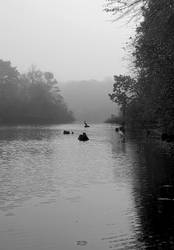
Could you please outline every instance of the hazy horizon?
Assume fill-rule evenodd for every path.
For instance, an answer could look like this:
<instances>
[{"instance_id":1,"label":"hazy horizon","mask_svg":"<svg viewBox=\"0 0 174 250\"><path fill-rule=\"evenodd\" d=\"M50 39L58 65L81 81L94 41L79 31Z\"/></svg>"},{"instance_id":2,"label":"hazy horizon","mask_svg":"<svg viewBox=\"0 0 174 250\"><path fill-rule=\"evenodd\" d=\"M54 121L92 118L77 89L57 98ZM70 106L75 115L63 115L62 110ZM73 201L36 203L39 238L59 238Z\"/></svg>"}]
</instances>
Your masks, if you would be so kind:
<instances>
[{"instance_id":1,"label":"hazy horizon","mask_svg":"<svg viewBox=\"0 0 174 250\"><path fill-rule=\"evenodd\" d=\"M74 114L77 121L84 122L82 121L86 120L91 123L99 123L103 122L111 116L111 114L118 114L118 105L110 100L108 93L111 93L113 88L113 78L107 78L101 81L93 80L71 81L67 82L64 84L59 84L60 89L65 101Z\"/></svg>"},{"instance_id":2,"label":"hazy horizon","mask_svg":"<svg viewBox=\"0 0 174 250\"><path fill-rule=\"evenodd\" d=\"M32 0L28 1L20 0L15 0L11 1L7 0L1 3L0 16L1 40L0 41L1 54L0 59L5 60L10 60L13 66L16 66L20 72L24 72L28 70L32 64L44 71L49 71L53 72L58 81L64 82L70 80L74 81L95 79L100 81L106 77L111 77L115 74L120 74L128 71L127 62L124 58L126 56L123 48L134 31L133 26L124 24L123 20L116 23L111 22L112 17L106 14L103 10L106 1L102 0L96 0L92 2L85 0L71 0L70 2L57 0Z\"/></svg>"}]
</instances>

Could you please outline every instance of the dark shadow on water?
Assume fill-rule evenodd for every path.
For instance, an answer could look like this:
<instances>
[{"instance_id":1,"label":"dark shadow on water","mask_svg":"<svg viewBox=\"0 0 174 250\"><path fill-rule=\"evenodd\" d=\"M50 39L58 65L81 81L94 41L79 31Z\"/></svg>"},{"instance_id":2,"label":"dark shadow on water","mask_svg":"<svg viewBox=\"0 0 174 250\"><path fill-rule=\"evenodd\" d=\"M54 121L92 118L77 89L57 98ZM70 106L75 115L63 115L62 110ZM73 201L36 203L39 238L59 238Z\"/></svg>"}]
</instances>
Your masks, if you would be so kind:
<instances>
[{"instance_id":1,"label":"dark shadow on water","mask_svg":"<svg viewBox=\"0 0 174 250\"><path fill-rule=\"evenodd\" d=\"M133 249L145 249L138 246L142 246L146 249L174 249L174 201L164 200L160 200L160 188L164 185L174 185L174 172L173 159L168 156L161 148L159 143L152 139L148 139L138 134L131 134L127 133L125 142L121 142L113 129L114 133L107 137L107 142L111 143L112 148L113 168L114 180L118 185L123 183L129 189L133 205L133 214L130 210L132 230L134 234L130 236L133 244L134 239L136 242ZM61 186L61 176L55 176L54 170L57 166L59 158L58 151L54 152L54 139L62 133L55 129L43 128L41 129L36 127L31 129L25 128L0 128L0 165L1 169L0 174L0 211L5 212L7 217L13 216L12 209L21 206L24 202L36 197L42 197L50 195L49 201L42 201L45 203L54 201L54 195L52 198L51 194L59 192L56 185L60 182ZM87 241L77 241L77 245L85 247ZM56 164L52 162L56 156ZM59 149L59 143L55 148ZM112 249L119 249L113 246ZM32 144L35 140L35 145ZM52 144L50 140L53 140Z\"/></svg>"},{"instance_id":2,"label":"dark shadow on water","mask_svg":"<svg viewBox=\"0 0 174 250\"><path fill-rule=\"evenodd\" d=\"M160 142L153 139L148 140L142 136L138 136L137 134L128 134L125 143L120 145L113 141L112 145L113 157L117 157L120 155L124 156L131 164L126 168L125 175L125 179L127 182L131 182L131 189L132 197L137 214L139 223L133 223L134 230L137 241L137 246L142 242L146 249L174 249L174 200L160 199L160 188L166 185L170 185L174 191L174 170L173 159L171 158L161 149ZM115 175L117 180L117 169L115 169Z\"/></svg>"}]
</instances>

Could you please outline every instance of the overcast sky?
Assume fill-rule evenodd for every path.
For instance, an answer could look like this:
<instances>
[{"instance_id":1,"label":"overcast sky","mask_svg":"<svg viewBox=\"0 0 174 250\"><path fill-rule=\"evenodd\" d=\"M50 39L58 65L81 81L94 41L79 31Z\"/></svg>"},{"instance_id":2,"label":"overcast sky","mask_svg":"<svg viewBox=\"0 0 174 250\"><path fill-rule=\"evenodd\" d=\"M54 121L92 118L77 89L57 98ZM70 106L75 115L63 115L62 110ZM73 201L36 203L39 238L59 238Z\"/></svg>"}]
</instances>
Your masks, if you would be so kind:
<instances>
[{"instance_id":1,"label":"overcast sky","mask_svg":"<svg viewBox=\"0 0 174 250\"><path fill-rule=\"evenodd\" d=\"M50 71L54 73L58 81L90 79L100 80L106 77L111 77L115 74L124 73L126 69L126 63L123 59L125 53L122 49L128 39L132 35L133 30L130 26L120 23L110 23L111 17L102 10L106 0L13 0L1 0L0 17L0 29L1 33L0 46L0 59L11 61L13 66L17 66L20 71L25 71L33 64L44 71Z\"/></svg>"}]
</instances>

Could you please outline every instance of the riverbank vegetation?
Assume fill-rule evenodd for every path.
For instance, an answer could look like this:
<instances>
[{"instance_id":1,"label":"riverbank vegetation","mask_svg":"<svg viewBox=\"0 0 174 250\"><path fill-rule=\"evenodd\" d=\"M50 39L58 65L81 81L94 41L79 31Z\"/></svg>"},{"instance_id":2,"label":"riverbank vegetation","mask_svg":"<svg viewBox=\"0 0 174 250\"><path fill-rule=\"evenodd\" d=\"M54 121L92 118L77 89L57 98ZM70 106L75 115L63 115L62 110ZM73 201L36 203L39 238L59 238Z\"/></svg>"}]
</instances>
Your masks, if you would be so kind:
<instances>
[{"instance_id":1,"label":"riverbank vegetation","mask_svg":"<svg viewBox=\"0 0 174 250\"><path fill-rule=\"evenodd\" d=\"M117 115L111 114L111 116L103 122L108 123L120 124L120 126L123 122L123 118L122 115Z\"/></svg>"},{"instance_id":2,"label":"riverbank vegetation","mask_svg":"<svg viewBox=\"0 0 174 250\"><path fill-rule=\"evenodd\" d=\"M72 112L68 110L63 98L60 93L57 81L52 73L48 72L43 72L33 67L27 73L23 74L19 73L17 69L11 65L11 62L7 61L0 60L0 124L45 124L70 122L74 120Z\"/></svg>"},{"instance_id":3,"label":"riverbank vegetation","mask_svg":"<svg viewBox=\"0 0 174 250\"><path fill-rule=\"evenodd\" d=\"M174 53L174 2L170 0L127 0L107 0L107 6L105 10L112 13L118 19L126 15L130 18L139 18L140 22L136 30L136 36L131 40L132 48L132 52L134 71L133 77L121 75L122 76L114 76L114 82L113 91L110 95L111 100L119 104L122 110L125 119L127 123L136 123L142 125L155 124L159 126L161 130L169 134L174 134Z\"/></svg>"}]
</instances>

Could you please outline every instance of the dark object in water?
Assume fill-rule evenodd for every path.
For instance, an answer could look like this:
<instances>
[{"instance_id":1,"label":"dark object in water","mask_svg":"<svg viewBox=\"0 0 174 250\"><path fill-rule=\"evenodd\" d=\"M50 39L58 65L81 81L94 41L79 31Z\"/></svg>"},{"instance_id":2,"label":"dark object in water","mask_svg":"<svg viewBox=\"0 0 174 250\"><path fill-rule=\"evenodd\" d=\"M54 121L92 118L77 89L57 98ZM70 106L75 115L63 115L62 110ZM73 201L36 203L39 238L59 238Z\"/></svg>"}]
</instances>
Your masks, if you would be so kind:
<instances>
[{"instance_id":1,"label":"dark object in water","mask_svg":"<svg viewBox=\"0 0 174 250\"><path fill-rule=\"evenodd\" d=\"M89 139L86 134L87 133L82 133L84 134L80 134L78 138L79 141L88 141Z\"/></svg>"},{"instance_id":2,"label":"dark object in water","mask_svg":"<svg viewBox=\"0 0 174 250\"><path fill-rule=\"evenodd\" d=\"M89 243L88 242L83 240L84 241L78 241L75 243L79 246L85 246Z\"/></svg>"},{"instance_id":3,"label":"dark object in water","mask_svg":"<svg viewBox=\"0 0 174 250\"><path fill-rule=\"evenodd\" d=\"M123 126L119 127L116 127L115 130L117 132L121 131L124 135L125 133L125 127Z\"/></svg>"},{"instance_id":4,"label":"dark object in water","mask_svg":"<svg viewBox=\"0 0 174 250\"><path fill-rule=\"evenodd\" d=\"M122 126L118 129L121 131L124 133L125 133L125 128L126 127Z\"/></svg>"},{"instance_id":5,"label":"dark object in water","mask_svg":"<svg viewBox=\"0 0 174 250\"><path fill-rule=\"evenodd\" d=\"M173 142L174 140L174 135L172 134L162 133L161 138L162 141Z\"/></svg>"},{"instance_id":6,"label":"dark object in water","mask_svg":"<svg viewBox=\"0 0 174 250\"><path fill-rule=\"evenodd\" d=\"M72 134L74 134L73 130L71 133Z\"/></svg>"},{"instance_id":7,"label":"dark object in water","mask_svg":"<svg viewBox=\"0 0 174 250\"><path fill-rule=\"evenodd\" d=\"M84 127L91 127L86 123L88 122L84 121Z\"/></svg>"},{"instance_id":8,"label":"dark object in water","mask_svg":"<svg viewBox=\"0 0 174 250\"><path fill-rule=\"evenodd\" d=\"M70 131L65 130L64 129L63 134L70 134Z\"/></svg>"}]
</instances>

